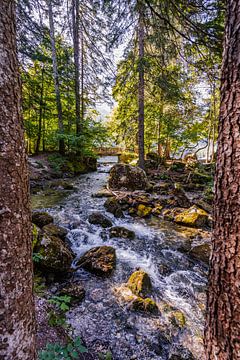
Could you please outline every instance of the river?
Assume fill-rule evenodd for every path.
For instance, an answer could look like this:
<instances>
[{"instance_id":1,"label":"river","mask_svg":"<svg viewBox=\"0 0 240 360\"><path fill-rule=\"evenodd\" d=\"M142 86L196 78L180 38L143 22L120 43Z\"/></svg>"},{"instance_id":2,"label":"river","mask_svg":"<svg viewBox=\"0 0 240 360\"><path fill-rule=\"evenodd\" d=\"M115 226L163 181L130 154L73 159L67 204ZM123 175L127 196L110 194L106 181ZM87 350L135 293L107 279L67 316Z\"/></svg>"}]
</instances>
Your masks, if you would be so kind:
<instances>
[{"instance_id":1,"label":"river","mask_svg":"<svg viewBox=\"0 0 240 360\"><path fill-rule=\"evenodd\" d=\"M129 360L134 359L149 360L204 359L202 341L204 322L204 310L207 273L207 266L193 259L185 252L179 251L176 245L187 240L173 224L157 219L142 219L126 216L122 219L116 219L112 214L107 214L115 225L123 226L134 231L137 237L133 240L114 238L110 238L108 232L100 227L89 223L88 218L93 211L101 211L106 214L104 203L106 199L92 196L106 184L110 167L118 160L114 157L106 157L100 159L97 172L80 176L73 181L75 190L66 197L62 193L56 201L44 206L44 200L41 204L54 218L56 223L68 229L68 239L77 259L86 251L93 247L101 245L111 245L116 249L117 261L116 270L109 278L101 278L82 270L75 271L74 280L80 282L86 290L86 296L83 302L70 310L67 316L75 335L81 337L89 348L97 353L111 351L114 360ZM153 287L152 297L160 307L160 314L156 315L133 312L120 296L122 287L127 281L132 272L138 268L142 268L148 273L152 281ZM167 305L184 315L184 324L176 326L170 320Z\"/></svg>"}]
</instances>

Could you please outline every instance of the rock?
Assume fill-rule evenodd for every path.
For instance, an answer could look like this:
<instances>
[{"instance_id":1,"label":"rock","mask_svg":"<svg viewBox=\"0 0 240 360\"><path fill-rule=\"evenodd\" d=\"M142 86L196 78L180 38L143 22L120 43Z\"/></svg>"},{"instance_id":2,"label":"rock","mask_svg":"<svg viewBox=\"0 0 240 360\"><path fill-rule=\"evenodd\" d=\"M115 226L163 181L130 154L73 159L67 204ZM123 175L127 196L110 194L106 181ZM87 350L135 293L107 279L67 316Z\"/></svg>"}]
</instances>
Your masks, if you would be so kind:
<instances>
[{"instance_id":1,"label":"rock","mask_svg":"<svg viewBox=\"0 0 240 360\"><path fill-rule=\"evenodd\" d=\"M180 184L176 183L174 184L174 188L172 192L174 197L176 201L178 206L184 208L189 208L191 205L191 203L183 189L182 189Z\"/></svg>"},{"instance_id":2,"label":"rock","mask_svg":"<svg viewBox=\"0 0 240 360\"><path fill-rule=\"evenodd\" d=\"M41 233L39 236L38 241L34 248L34 252L36 253L37 257L36 266L44 269L49 272L56 273L63 273L70 272L71 266L74 256L72 252L65 244L61 239L55 236L50 236L45 233Z\"/></svg>"},{"instance_id":3,"label":"rock","mask_svg":"<svg viewBox=\"0 0 240 360\"><path fill-rule=\"evenodd\" d=\"M108 199L107 199L105 203L104 202L104 206L108 212L112 213L115 217L119 218L123 216L123 212L121 207L116 198L112 197Z\"/></svg>"},{"instance_id":4,"label":"rock","mask_svg":"<svg viewBox=\"0 0 240 360\"><path fill-rule=\"evenodd\" d=\"M201 227L208 224L208 214L203 210L195 206L192 206L192 207L182 212L175 216L174 220L176 223L192 227Z\"/></svg>"},{"instance_id":5,"label":"rock","mask_svg":"<svg viewBox=\"0 0 240 360\"><path fill-rule=\"evenodd\" d=\"M164 220L173 221L177 215L181 213L184 210L181 208L173 208L171 209L167 209L163 211L163 216Z\"/></svg>"},{"instance_id":6,"label":"rock","mask_svg":"<svg viewBox=\"0 0 240 360\"><path fill-rule=\"evenodd\" d=\"M110 172L109 182L109 186L111 189L118 190L126 190L130 191L139 190L143 190L147 188L148 184L148 182L146 174L141 168L125 164L117 164L115 165L114 165Z\"/></svg>"},{"instance_id":7,"label":"rock","mask_svg":"<svg viewBox=\"0 0 240 360\"><path fill-rule=\"evenodd\" d=\"M35 224L32 224L32 247L33 253L34 251L39 239L39 235L41 231L40 227L39 229Z\"/></svg>"},{"instance_id":8,"label":"rock","mask_svg":"<svg viewBox=\"0 0 240 360\"><path fill-rule=\"evenodd\" d=\"M127 283L127 287L132 291L132 293L136 295L136 296L145 297L151 292L152 286L151 281L149 276L146 272L142 270L138 270L133 273L132 274L129 279Z\"/></svg>"},{"instance_id":9,"label":"rock","mask_svg":"<svg viewBox=\"0 0 240 360\"><path fill-rule=\"evenodd\" d=\"M36 225L41 228L48 224L53 223L53 217L47 213L45 212L33 212L32 215L32 222Z\"/></svg>"},{"instance_id":10,"label":"rock","mask_svg":"<svg viewBox=\"0 0 240 360\"><path fill-rule=\"evenodd\" d=\"M77 267L81 267L88 271L100 276L109 275L111 274L116 265L116 253L114 248L110 246L101 246L93 248L92 249L88 251L79 259L77 263Z\"/></svg>"},{"instance_id":11,"label":"rock","mask_svg":"<svg viewBox=\"0 0 240 360\"><path fill-rule=\"evenodd\" d=\"M126 228L119 226L115 226L110 229L110 237L112 238L114 237L128 239L134 239L135 237L135 233L132 231Z\"/></svg>"},{"instance_id":12,"label":"rock","mask_svg":"<svg viewBox=\"0 0 240 360\"><path fill-rule=\"evenodd\" d=\"M171 184L167 182L160 182L156 183L153 187L153 192L159 194L167 195L170 188L171 188Z\"/></svg>"},{"instance_id":13,"label":"rock","mask_svg":"<svg viewBox=\"0 0 240 360\"><path fill-rule=\"evenodd\" d=\"M70 283L65 286L59 291L59 295L66 295L71 297L71 304L75 304L80 302L84 299L85 295L85 290L80 284L74 283Z\"/></svg>"},{"instance_id":14,"label":"rock","mask_svg":"<svg viewBox=\"0 0 240 360\"><path fill-rule=\"evenodd\" d=\"M205 262L205 263L209 263L210 256L211 252L211 247L210 243L203 243L192 247L190 251L190 254L199 260Z\"/></svg>"},{"instance_id":15,"label":"rock","mask_svg":"<svg viewBox=\"0 0 240 360\"><path fill-rule=\"evenodd\" d=\"M201 199L197 199L199 200L195 200L194 203L197 206L202 209L211 214L212 210L212 206L208 204L208 203Z\"/></svg>"},{"instance_id":16,"label":"rock","mask_svg":"<svg viewBox=\"0 0 240 360\"><path fill-rule=\"evenodd\" d=\"M138 297L136 298L134 298L131 304L131 309L135 311L138 311L150 313L155 313L155 315L158 311L158 309L157 305L152 299L148 298L142 299L144 298Z\"/></svg>"},{"instance_id":17,"label":"rock","mask_svg":"<svg viewBox=\"0 0 240 360\"><path fill-rule=\"evenodd\" d=\"M95 212L91 214L88 219L89 223L96 225L100 225L104 228L107 228L112 226L112 224L111 220L100 212Z\"/></svg>"},{"instance_id":18,"label":"rock","mask_svg":"<svg viewBox=\"0 0 240 360\"><path fill-rule=\"evenodd\" d=\"M65 228L59 226L54 224L47 224L49 225L45 225L42 229L45 233L51 236L55 236L61 238L59 239L65 240L66 237L68 232Z\"/></svg>"},{"instance_id":19,"label":"rock","mask_svg":"<svg viewBox=\"0 0 240 360\"><path fill-rule=\"evenodd\" d=\"M184 315L181 311L177 310L177 311L172 312L170 316L170 320L173 325L178 327L181 328L185 327L186 323L186 320Z\"/></svg>"},{"instance_id":20,"label":"rock","mask_svg":"<svg viewBox=\"0 0 240 360\"><path fill-rule=\"evenodd\" d=\"M139 204L137 208L137 215L140 217L146 217L151 215L152 211L152 207L141 204Z\"/></svg>"},{"instance_id":21,"label":"rock","mask_svg":"<svg viewBox=\"0 0 240 360\"><path fill-rule=\"evenodd\" d=\"M98 198L111 197L113 196L111 191L107 190L109 189L104 189L104 188L100 190L97 193L93 194L93 197Z\"/></svg>"}]
</instances>

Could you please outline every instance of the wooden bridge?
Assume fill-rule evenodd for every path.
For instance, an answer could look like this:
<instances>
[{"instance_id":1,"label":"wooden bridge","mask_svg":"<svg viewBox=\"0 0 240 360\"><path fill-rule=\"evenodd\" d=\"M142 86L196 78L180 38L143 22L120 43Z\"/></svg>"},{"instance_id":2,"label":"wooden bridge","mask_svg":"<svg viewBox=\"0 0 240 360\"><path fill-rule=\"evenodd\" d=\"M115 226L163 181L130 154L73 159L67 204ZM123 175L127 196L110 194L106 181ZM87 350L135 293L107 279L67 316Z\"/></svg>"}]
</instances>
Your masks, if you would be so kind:
<instances>
[{"instance_id":1,"label":"wooden bridge","mask_svg":"<svg viewBox=\"0 0 240 360\"><path fill-rule=\"evenodd\" d=\"M104 156L117 156L121 155L121 154L123 151L124 150L120 147L99 147L94 150L97 155Z\"/></svg>"}]
</instances>

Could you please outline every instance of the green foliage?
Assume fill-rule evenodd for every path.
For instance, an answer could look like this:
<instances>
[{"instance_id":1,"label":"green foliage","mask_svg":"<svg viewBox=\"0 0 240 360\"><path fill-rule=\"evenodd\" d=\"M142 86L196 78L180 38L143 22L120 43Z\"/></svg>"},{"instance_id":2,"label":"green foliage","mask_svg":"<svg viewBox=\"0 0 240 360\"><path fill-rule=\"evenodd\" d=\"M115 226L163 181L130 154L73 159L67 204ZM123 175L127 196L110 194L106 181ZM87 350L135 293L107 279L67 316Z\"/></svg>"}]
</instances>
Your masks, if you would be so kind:
<instances>
[{"instance_id":1,"label":"green foliage","mask_svg":"<svg viewBox=\"0 0 240 360\"><path fill-rule=\"evenodd\" d=\"M43 280L40 276L36 275L34 275L33 285L33 289L34 293L41 297L42 296L45 294L46 288L45 284L44 284Z\"/></svg>"},{"instance_id":2,"label":"green foliage","mask_svg":"<svg viewBox=\"0 0 240 360\"><path fill-rule=\"evenodd\" d=\"M75 340L68 344L64 346L65 345L55 344L47 344L46 349L41 351L38 356L38 360L66 360L79 359L80 354L85 353L89 352L88 351L86 347L82 345L81 337L77 337Z\"/></svg>"},{"instance_id":3,"label":"green foliage","mask_svg":"<svg viewBox=\"0 0 240 360\"><path fill-rule=\"evenodd\" d=\"M50 300L49 298L48 302L54 305L56 309L57 310L51 310L48 314L48 322L50 326L61 326L65 327L67 326L66 321L66 312L69 311L70 307L71 300L71 296L63 295L61 296L53 296Z\"/></svg>"},{"instance_id":4,"label":"green foliage","mask_svg":"<svg viewBox=\"0 0 240 360\"><path fill-rule=\"evenodd\" d=\"M38 253L34 253L34 251L32 255L33 262L38 263L40 263L43 258L44 257L40 254Z\"/></svg>"},{"instance_id":5,"label":"green foliage","mask_svg":"<svg viewBox=\"0 0 240 360\"><path fill-rule=\"evenodd\" d=\"M100 360L111 360L113 359L112 354L109 350L108 352L104 353L99 353L98 355Z\"/></svg>"},{"instance_id":6,"label":"green foliage","mask_svg":"<svg viewBox=\"0 0 240 360\"><path fill-rule=\"evenodd\" d=\"M64 165L66 161L65 157L64 157L57 153L55 153L50 155L49 154L48 159L49 163L53 170L57 172L61 172L62 168Z\"/></svg>"},{"instance_id":7,"label":"green foliage","mask_svg":"<svg viewBox=\"0 0 240 360\"><path fill-rule=\"evenodd\" d=\"M54 304L57 308L58 309L63 312L67 312L70 308L71 298L72 297L67 295L64 295L60 296L54 296L50 299L48 301L49 303Z\"/></svg>"}]
</instances>

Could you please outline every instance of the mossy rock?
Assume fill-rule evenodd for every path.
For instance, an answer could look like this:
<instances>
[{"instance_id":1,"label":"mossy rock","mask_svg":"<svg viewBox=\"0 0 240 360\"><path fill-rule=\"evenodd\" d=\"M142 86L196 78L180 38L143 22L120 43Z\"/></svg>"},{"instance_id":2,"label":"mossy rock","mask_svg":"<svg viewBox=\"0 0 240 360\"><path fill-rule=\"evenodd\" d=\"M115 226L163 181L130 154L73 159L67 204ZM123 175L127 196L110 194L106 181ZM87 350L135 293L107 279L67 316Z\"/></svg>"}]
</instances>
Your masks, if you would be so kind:
<instances>
[{"instance_id":1,"label":"mossy rock","mask_svg":"<svg viewBox=\"0 0 240 360\"><path fill-rule=\"evenodd\" d=\"M174 220L176 223L191 227L201 227L208 224L208 215L206 211L195 206L192 206L192 207L187 210L186 210L175 216Z\"/></svg>"},{"instance_id":2,"label":"mossy rock","mask_svg":"<svg viewBox=\"0 0 240 360\"><path fill-rule=\"evenodd\" d=\"M65 240L68 232L65 228L59 226L54 224L47 224L49 225L45 225L42 229L45 233L51 236L59 237L60 239Z\"/></svg>"},{"instance_id":3,"label":"mossy rock","mask_svg":"<svg viewBox=\"0 0 240 360\"><path fill-rule=\"evenodd\" d=\"M32 215L32 222L40 228L41 228L48 224L53 223L53 217L47 213L45 212L33 212Z\"/></svg>"},{"instance_id":4,"label":"mossy rock","mask_svg":"<svg viewBox=\"0 0 240 360\"><path fill-rule=\"evenodd\" d=\"M125 190L129 191L140 190L144 190L147 188L148 184L148 180L145 171L140 168L125 164L116 164L111 168L108 184L109 182L109 187L114 190Z\"/></svg>"},{"instance_id":5,"label":"mossy rock","mask_svg":"<svg viewBox=\"0 0 240 360\"><path fill-rule=\"evenodd\" d=\"M157 206L155 206L152 210L152 214L156 216L157 216L161 215L163 207L164 206L159 205Z\"/></svg>"},{"instance_id":6,"label":"mossy rock","mask_svg":"<svg viewBox=\"0 0 240 360\"><path fill-rule=\"evenodd\" d=\"M153 209L152 208L152 207L141 204L139 204L137 208L137 216L142 217L147 217L151 215Z\"/></svg>"},{"instance_id":7,"label":"mossy rock","mask_svg":"<svg viewBox=\"0 0 240 360\"><path fill-rule=\"evenodd\" d=\"M184 314L180 311L179 310L177 311L172 312L170 316L170 320L173 325L178 327L181 328L185 327L186 323L186 319Z\"/></svg>"},{"instance_id":8,"label":"mossy rock","mask_svg":"<svg viewBox=\"0 0 240 360\"><path fill-rule=\"evenodd\" d=\"M119 226L115 226L110 229L110 237L112 238L116 237L117 238L129 239L133 240L135 238L135 234L134 231L132 231L126 228Z\"/></svg>"},{"instance_id":9,"label":"mossy rock","mask_svg":"<svg viewBox=\"0 0 240 360\"><path fill-rule=\"evenodd\" d=\"M116 252L114 248L110 246L100 246L91 249L84 254L78 261L76 265L78 266L76 267L81 267L90 272L100 276L107 276L111 274L114 269L116 265Z\"/></svg>"},{"instance_id":10,"label":"mossy rock","mask_svg":"<svg viewBox=\"0 0 240 360\"><path fill-rule=\"evenodd\" d=\"M38 260L37 259L36 267L44 269L48 272L55 273L66 273L71 271L71 266L74 256L72 252L65 244L61 239L55 236L50 236L45 233L41 233L38 238L37 244L35 244L34 251Z\"/></svg>"},{"instance_id":11,"label":"mossy rock","mask_svg":"<svg viewBox=\"0 0 240 360\"><path fill-rule=\"evenodd\" d=\"M178 161L174 161L171 166L171 170L173 171L180 172L184 172L186 165L184 162Z\"/></svg>"},{"instance_id":12,"label":"mossy rock","mask_svg":"<svg viewBox=\"0 0 240 360\"><path fill-rule=\"evenodd\" d=\"M133 160L137 160L138 156L136 153L132 152L133 153L129 152L126 152L122 153L119 157L120 162L123 163L128 164L132 162Z\"/></svg>"},{"instance_id":13,"label":"mossy rock","mask_svg":"<svg viewBox=\"0 0 240 360\"><path fill-rule=\"evenodd\" d=\"M146 272L142 270L138 270L138 271L133 272L129 279L127 283L128 288L132 291L132 293L136 295L136 296L145 297L151 292L152 288L151 280L149 276Z\"/></svg>"},{"instance_id":14,"label":"mossy rock","mask_svg":"<svg viewBox=\"0 0 240 360\"><path fill-rule=\"evenodd\" d=\"M153 299L147 298L144 299L140 297L134 298L131 305L131 309L135 311L145 312L148 313L157 314L159 310L157 305Z\"/></svg>"},{"instance_id":15,"label":"mossy rock","mask_svg":"<svg viewBox=\"0 0 240 360\"><path fill-rule=\"evenodd\" d=\"M108 198L104 204L104 206L108 212L112 213L114 216L118 218L123 217L123 212L121 207L117 199L113 197L109 198Z\"/></svg>"}]
</instances>

